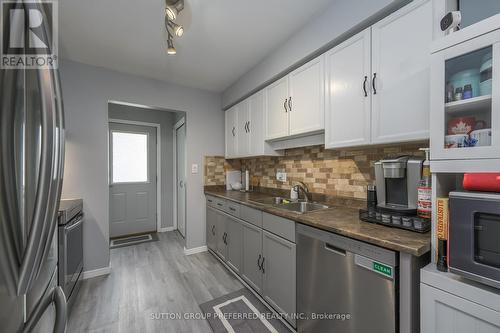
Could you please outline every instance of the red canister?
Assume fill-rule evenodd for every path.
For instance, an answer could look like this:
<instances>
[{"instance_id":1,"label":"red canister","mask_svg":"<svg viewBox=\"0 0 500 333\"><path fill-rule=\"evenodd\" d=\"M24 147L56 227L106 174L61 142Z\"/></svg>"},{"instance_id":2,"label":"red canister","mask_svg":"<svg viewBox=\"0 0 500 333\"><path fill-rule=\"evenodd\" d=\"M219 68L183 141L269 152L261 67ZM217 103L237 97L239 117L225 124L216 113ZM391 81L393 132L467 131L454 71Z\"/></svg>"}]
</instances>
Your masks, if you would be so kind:
<instances>
[{"instance_id":1,"label":"red canister","mask_svg":"<svg viewBox=\"0 0 500 333\"><path fill-rule=\"evenodd\" d=\"M500 192L500 173L465 173L463 180L463 186L465 190L476 191Z\"/></svg>"}]
</instances>

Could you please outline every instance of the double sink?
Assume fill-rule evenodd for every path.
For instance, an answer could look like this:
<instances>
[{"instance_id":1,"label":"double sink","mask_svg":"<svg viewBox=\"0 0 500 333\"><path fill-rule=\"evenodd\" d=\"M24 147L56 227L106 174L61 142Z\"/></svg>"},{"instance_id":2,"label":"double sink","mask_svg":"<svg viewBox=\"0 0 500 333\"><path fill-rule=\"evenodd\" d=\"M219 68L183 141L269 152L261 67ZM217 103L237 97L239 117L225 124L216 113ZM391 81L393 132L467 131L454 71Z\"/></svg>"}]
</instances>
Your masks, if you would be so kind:
<instances>
[{"instance_id":1,"label":"double sink","mask_svg":"<svg viewBox=\"0 0 500 333\"><path fill-rule=\"evenodd\" d=\"M310 212L329 208L329 206L314 202L311 202L303 200L292 201L288 199L281 197L271 197L267 198L257 199L251 201L262 204L271 205L278 208L290 211L297 213L302 214Z\"/></svg>"}]
</instances>

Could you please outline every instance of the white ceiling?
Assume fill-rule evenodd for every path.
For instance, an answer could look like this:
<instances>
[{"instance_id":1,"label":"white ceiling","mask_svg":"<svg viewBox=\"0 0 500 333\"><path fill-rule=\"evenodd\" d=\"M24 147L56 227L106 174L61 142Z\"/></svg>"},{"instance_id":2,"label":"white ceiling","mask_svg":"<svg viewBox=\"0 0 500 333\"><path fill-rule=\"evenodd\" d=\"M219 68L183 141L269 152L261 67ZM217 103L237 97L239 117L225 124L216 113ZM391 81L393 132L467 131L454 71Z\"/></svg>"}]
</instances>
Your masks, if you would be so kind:
<instances>
[{"instance_id":1,"label":"white ceiling","mask_svg":"<svg viewBox=\"0 0 500 333\"><path fill-rule=\"evenodd\" d=\"M304 24L328 6L333 0L185 0L185 8L176 21L186 26L183 38L175 38L177 56L168 56L165 51L166 35L164 24L164 0L65 0L59 2L60 17L59 26L61 40L60 45L63 58L119 71L217 92L221 92L258 63L275 48L285 41Z\"/></svg>"}]
</instances>

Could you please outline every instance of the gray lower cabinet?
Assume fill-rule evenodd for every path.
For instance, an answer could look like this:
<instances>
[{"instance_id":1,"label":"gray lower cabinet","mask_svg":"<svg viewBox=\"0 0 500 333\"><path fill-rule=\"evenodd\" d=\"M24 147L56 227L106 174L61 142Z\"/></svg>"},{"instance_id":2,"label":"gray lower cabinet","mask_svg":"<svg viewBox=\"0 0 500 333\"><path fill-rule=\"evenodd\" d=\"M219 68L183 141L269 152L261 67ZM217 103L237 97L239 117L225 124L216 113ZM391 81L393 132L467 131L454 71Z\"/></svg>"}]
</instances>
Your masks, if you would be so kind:
<instances>
[{"instance_id":1,"label":"gray lower cabinet","mask_svg":"<svg viewBox=\"0 0 500 333\"><path fill-rule=\"evenodd\" d=\"M500 333L500 292L496 289L465 279L452 273L445 273L437 271L434 264L430 264L421 270L420 298L421 328L421 333Z\"/></svg>"},{"instance_id":2,"label":"gray lower cabinet","mask_svg":"<svg viewBox=\"0 0 500 333\"><path fill-rule=\"evenodd\" d=\"M216 227L217 219L217 215L218 215L217 211L209 206L207 206L206 211L206 235L207 247L212 250L216 252L217 244L217 236L216 238L217 232Z\"/></svg>"},{"instance_id":3,"label":"gray lower cabinet","mask_svg":"<svg viewBox=\"0 0 500 333\"><path fill-rule=\"evenodd\" d=\"M264 261L263 264L263 296L265 300L279 312L288 314L290 316L287 320L295 326L296 322L293 316L296 312L296 245L289 241L264 230L263 233L263 240L262 244Z\"/></svg>"},{"instance_id":4,"label":"gray lower cabinet","mask_svg":"<svg viewBox=\"0 0 500 333\"><path fill-rule=\"evenodd\" d=\"M242 236L243 228L241 223L238 219L228 216L226 218L226 236L225 240L226 246L226 257L227 263L236 273L240 274L242 263Z\"/></svg>"},{"instance_id":5,"label":"gray lower cabinet","mask_svg":"<svg viewBox=\"0 0 500 333\"><path fill-rule=\"evenodd\" d=\"M274 309L280 313L289 315L287 319L290 324L296 327L296 322L293 316L296 312L296 246L294 242L295 238L295 222L269 214L264 215L261 211L243 206L235 205L231 206L221 199L209 197L207 201L207 247L213 251L237 274L251 287L267 301ZM232 207L235 209L224 209L224 207Z\"/></svg>"},{"instance_id":6,"label":"gray lower cabinet","mask_svg":"<svg viewBox=\"0 0 500 333\"><path fill-rule=\"evenodd\" d=\"M217 212L216 223L216 252L223 260L227 260L226 233L226 222L227 218L225 214Z\"/></svg>"},{"instance_id":7,"label":"gray lower cabinet","mask_svg":"<svg viewBox=\"0 0 500 333\"><path fill-rule=\"evenodd\" d=\"M422 307L421 312L422 328L422 332L431 333L500 333L500 313L482 305L462 298L425 284L421 284L421 301Z\"/></svg>"},{"instance_id":8,"label":"gray lower cabinet","mask_svg":"<svg viewBox=\"0 0 500 333\"><path fill-rule=\"evenodd\" d=\"M262 229L250 223L242 222L242 227L243 235L242 239L243 257L241 276L252 288L260 294L262 294L262 272L259 265L261 264L262 258L262 237L263 233Z\"/></svg>"}]
</instances>

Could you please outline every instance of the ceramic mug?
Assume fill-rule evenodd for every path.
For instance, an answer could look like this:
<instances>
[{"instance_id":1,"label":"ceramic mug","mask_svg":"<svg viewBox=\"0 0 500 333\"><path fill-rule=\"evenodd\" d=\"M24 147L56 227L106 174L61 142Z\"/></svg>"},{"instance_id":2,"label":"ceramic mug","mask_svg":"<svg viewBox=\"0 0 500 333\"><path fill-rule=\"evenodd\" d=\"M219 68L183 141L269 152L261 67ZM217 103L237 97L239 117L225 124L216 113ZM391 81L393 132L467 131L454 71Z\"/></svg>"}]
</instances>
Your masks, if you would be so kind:
<instances>
[{"instance_id":1,"label":"ceramic mug","mask_svg":"<svg viewBox=\"0 0 500 333\"><path fill-rule=\"evenodd\" d=\"M470 134L471 139L475 139L476 142L475 146L490 146L491 144L491 129L487 128L489 129L481 129L472 131Z\"/></svg>"},{"instance_id":2,"label":"ceramic mug","mask_svg":"<svg viewBox=\"0 0 500 333\"><path fill-rule=\"evenodd\" d=\"M449 135L445 136L445 148L461 148L466 146L466 142L468 141L469 137L467 134L457 134L453 135Z\"/></svg>"}]
</instances>

